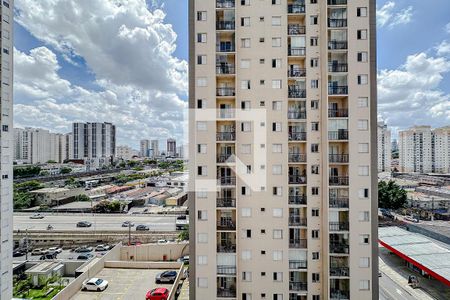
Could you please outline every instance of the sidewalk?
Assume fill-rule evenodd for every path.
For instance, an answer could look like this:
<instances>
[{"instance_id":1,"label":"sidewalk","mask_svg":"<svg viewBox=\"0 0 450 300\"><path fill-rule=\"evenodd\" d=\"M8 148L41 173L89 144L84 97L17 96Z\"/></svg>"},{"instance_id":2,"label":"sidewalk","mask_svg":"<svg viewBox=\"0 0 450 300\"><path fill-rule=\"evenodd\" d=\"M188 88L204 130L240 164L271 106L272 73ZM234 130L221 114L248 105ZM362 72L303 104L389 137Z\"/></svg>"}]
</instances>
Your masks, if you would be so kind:
<instances>
[{"instance_id":1,"label":"sidewalk","mask_svg":"<svg viewBox=\"0 0 450 300\"><path fill-rule=\"evenodd\" d=\"M178 300L189 300L189 280L190 279L186 278L183 283L180 295L179 294Z\"/></svg>"}]
</instances>

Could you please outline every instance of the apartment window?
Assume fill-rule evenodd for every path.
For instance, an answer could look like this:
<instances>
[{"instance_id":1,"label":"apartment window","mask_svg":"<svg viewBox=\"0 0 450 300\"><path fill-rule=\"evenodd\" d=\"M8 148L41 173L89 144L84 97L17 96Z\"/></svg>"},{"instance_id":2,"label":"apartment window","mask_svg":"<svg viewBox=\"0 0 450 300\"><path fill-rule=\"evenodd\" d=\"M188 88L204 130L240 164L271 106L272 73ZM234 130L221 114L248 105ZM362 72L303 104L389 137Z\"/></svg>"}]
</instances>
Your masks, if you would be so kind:
<instances>
[{"instance_id":1,"label":"apartment window","mask_svg":"<svg viewBox=\"0 0 450 300\"><path fill-rule=\"evenodd\" d=\"M283 258L283 252L279 250L275 250L277 251L273 251L272 257L273 259L273 261L281 261Z\"/></svg>"},{"instance_id":2,"label":"apartment window","mask_svg":"<svg viewBox=\"0 0 450 300\"><path fill-rule=\"evenodd\" d=\"M312 300L320 300L320 295L313 295L312 298Z\"/></svg>"},{"instance_id":3,"label":"apartment window","mask_svg":"<svg viewBox=\"0 0 450 300\"><path fill-rule=\"evenodd\" d=\"M244 48L250 48L250 38L242 38L241 41L241 47Z\"/></svg>"},{"instance_id":4,"label":"apartment window","mask_svg":"<svg viewBox=\"0 0 450 300\"><path fill-rule=\"evenodd\" d=\"M359 143L358 146L358 152L361 153L368 153L369 151L369 144L367 143Z\"/></svg>"},{"instance_id":5,"label":"apartment window","mask_svg":"<svg viewBox=\"0 0 450 300\"><path fill-rule=\"evenodd\" d=\"M206 43L207 41L207 34L205 33L198 33L197 36L197 42L200 43Z\"/></svg>"},{"instance_id":6,"label":"apartment window","mask_svg":"<svg viewBox=\"0 0 450 300\"><path fill-rule=\"evenodd\" d=\"M277 111L281 111L282 107L282 102L280 101L272 101L272 110Z\"/></svg>"},{"instance_id":7,"label":"apartment window","mask_svg":"<svg viewBox=\"0 0 450 300\"><path fill-rule=\"evenodd\" d=\"M276 122L272 123L272 131L275 132L281 132L282 130L282 123L280 122Z\"/></svg>"},{"instance_id":8,"label":"apartment window","mask_svg":"<svg viewBox=\"0 0 450 300\"><path fill-rule=\"evenodd\" d=\"M207 19L207 12L205 11L198 11L197 14L197 21L206 21Z\"/></svg>"},{"instance_id":9,"label":"apartment window","mask_svg":"<svg viewBox=\"0 0 450 300\"><path fill-rule=\"evenodd\" d=\"M242 238L251 238L251 230L249 229L243 229L241 235L242 233Z\"/></svg>"},{"instance_id":10,"label":"apartment window","mask_svg":"<svg viewBox=\"0 0 450 300\"><path fill-rule=\"evenodd\" d=\"M241 154L251 154L251 144L242 144L241 147Z\"/></svg>"},{"instance_id":11,"label":"apartment window","mask_svg":"<svg viewBox=\"0 0 450 300\"><path fill-rule=\"evenodd\" d=\"M207 215L208 215L206 210L199 210L198 213L198 220L205 221L208 219Z\"/></svg>"},{"instance_id":12,"label":"apartment window","mask_svg":"<svg viewBox=\"0 0 450 300\"><path fill-rule=\"evenodd\" d=\"M241 195L248 195L250 194L249 190L246 186L242 186L241 189Z\"/></svg>"},{"instance_id":13,"label":"apartment window","mask_svg":"<svg viewBox=\"0 0 450 300\"><path fill-rule=\"evenodd\" d=\"M282 187L273 187L273 195L276 196L282 196Z\"/></svg>"},{"instance_id":14,"label":"apartment window","mask_svg":"<svg viewBox=\"0 0 450 300\"><path fill-rule=\"evenodd\" d=\"M9 126L7 125L2 125L2 131L7 132L9 131Z\"/></svg>"},{"instance_id":15,"label":"apartment window","mask_svg":"<svg viewBox=\"0 0 450 300\"><path fill-rule=\"evenodd\" d=\"M312 187L311 190L312 195L319 195L319 187Z\"/></svg>"},{"instance_id":16,"label":"apartment window","mask_svg":"<svg viewBox=\"0 0 450 300\"><path fill-rule=\"evenodd\" d=\"M265 208L263 207L261 208L260 209L261 212L265 212Z\"/></svg>"},{"instance_id":17,"label":"apartment window","mask_svg":"<svg viewBox=\"0 0 450 300\"><path fill-rule=\"evenodd\" d=\"M362 75L358 75L357 78L358 85L367 85L368 83L368 75L364 74Z\"/></svg>"},{"instance_id":18,"label":"apartment window","mask_svg":"<svg viewBox=\"0 0 450 300\"><path fill-rule=\"evenodd\" d=\"M242 272L242 280L244 281L248 281L248 282L252 281L252 272L247 271L243 271L245 272Z\"/></svg>"},{"instance_id":19,"label":"apartment window","mask_svg":"<svg viewBox=\"0 0 450 300\"><path fill-rule=\"evenodd\" d=\"M241 254L242 260L251 260L251 251L249 250L243 250Z\"/></svg>"},{"instance_id":20,"label":"apartment window","mask_svg":"<svg viewBox=\"0 0 450 300\"><path fill-rule=\"evenodd\" d=\"M260 85L265 85L265 80L260 80Z\"/></svg>"},{"instance_id":21,"label":"apartment window","mask_svg":"<svg viewBox=\"0 0 450 300\"><path fill-rule=\"evenodd\" d=\"M313 217L319 217L319 210L318 208L314 208L311 210L312 216Z\"/></svg>"},{"instance_id":22,"label":"apartment window","mask_svg":"<svg viewBox=\"0 0 450 300\"><path fill-rule=\"evenodd\" d=\"M264 64L265 63L265 59L260 59L259 62L260 64Z\"/></svg>"},{"instance_id":23,"label":"apartment window","mask_svg":"<svg viewBox=\"0 0 450 300\"><path fill-rule=\"evenodd\" d=\"M241 131L244 132L251 132L251 122L242 122L241 125Z\"/></svg>"},{"instance_id":24,"label":"apartment window","mask_svg":"<svg viewBox=\"0 0 450 300\"><path fill-rule=\"evenodd\" d=\"M273 16L272 19L272 26L281 26L281 16Z\"/></svg>"},{"instance_id":25,"label":"apartment window","mask_svg":"<svg viewBox=\"0 0 450 300\"><path fill-rule=\"evenodd\" d=\"M242 80L241 83L241 89L243 90L247 90L251 88L250 85L250 80Z\"/></svg>"},{"instance_id":26,"label":"apartment window","mask_svg":"<svg viewBox=\"0 0 450 300\"><path fill-rule=\"evenodd\" d=\"M8 177L8 174L4 174L3 176L2 174L2 179L8 179L9 175Z\"/></svg>"},{"instance_id":27,"label":"apartment window","mask_svg":"<svg viewBox=\"0 0 450 300\"><path fill-rule=\"evenodd\" d=\"M360 244L363 244L368 245L370 242L370 238L369 234L364 234L360 235Z\"/></svg>"},{"instance_id":28,"label":"apartment window","mask_svg":"<svg viewBox=\"0 0 450 300\"><path fill-rule=\"evenodd\" d=\"M197 131L206 131L207 129L207 123L203 121L197 121Z\"/></svg>"},{"instance_id":29,"label":"apartment window","mask_svg":"<svg viewBox=\"0 0 450 300\"><path fill-rule=\"evenodd\" d=\"M246 69L250 68L250 59L241 59L240 64L241 69Z\"/></svg>"},{"instance_id":30,"label":"apartment window","mask_svg":"<svg viewBox=\"0 0 450 300\"><path fill-rule=\"evenodd\" d=\"M200 65L205 65L207 63L207 59L206 55L198 55L197 58L197 64Z\"/></svg>"},{"instance_id":31,"label":"apartment window","mask_svg":"<svg viewBox=\"0 0 450 300\"><path fill-rule=\"evenodd\" d=\"M277 37L276 38L272 38L272 47L281 47L281 38Z\"/></svg>"},{"instance_id":32,"label":"apartment window","mask_svg":"<svg viewBox=\"0 0 450 300\"><path fill-rule=\"evenodd\" d=\"M241 5L248 6L250 5L250 0L241 0Z\"/></svg>"},{"instance_id":33,"label":"apartment window","mask_svg":"<svg viewBox=\"0 0 450 300\"><path fill-rule=\"evenodd\" d=\"M312 273L312 282L315 283L320 282L320 274L318 273Z\"/></svg>"},{"instance_id":34,"label":"apartment window","mask_svg":"<svg viewBox=\"0 0 450 300\"><path fill-rule=\"evenodd\" d=\"M315 260L319 260L320 259L320 255L319 252L312 252L312 259Z\"/></svg>"},{"instance_id":35,"label":"apartment window","mask_svg":"<svg viewBox=\"0 0 450 300\"><path fill-rule=\"evenodd\" d=\"M197 281L197 284L199 288L208 288L208 278L200 277L199 277Z\"/></svg>"},{"instance_id":36,"label":"apartment window","mask_svg":"<svg viewBox=\"0 0 450 300\"><path fill-rule=\"evenodd\" d=\"M357 10L357 17L367 17L367 7L358 7Z\"/></svg>"},{"instance_id":37,"label":"apartment window","mask_svg":"<svg viewBox=\"0 0 450 300\"><path fill-rule=\"evenodd\" d=\"M206 100L204 99L197 99L197 108L202 109L206 107Z\"/></svg>"},{"instance_id":38,"label":"apartment window","mask_svg":"<svg viewBox=\"0 0 450 300\"><path fill-rule=\"evenodd\" d=\"M311 144L311 152L314 153L318 153L319 151L319 144Z\"/></svg>"},{"instance_id":39,"label":"apartment window","mask_svg":"<svg viewBox=\"0 0 450 300\"><path fill-rule=\"evenodd\" d=\"M319 237L319 230L312 230L311 233L313 239L318 239Z\"/></svg>"},{"instance_id":40,"label":"apartment window","mask_svg":"<svg viewBox=\"0 0 450 300\"><path fill-rule=\"evenodd\" d=\"M319 174L319 165L312 165L311 168L311 173L314 174Z\"/></svg>"},{"instance_id":41,"label":"apartment window","mask_svg":"<svg viewBox=\"0 0 450 300\"><path fill-rule=\"evenodd\" d=\"M272 59L272 68L281 68L281 66L282 60L280 59Z\"/></svg>"},{"instance_id":42,"label":"apartment window","mask_svg":"<svg viewBox=\"0 0 450 300\"><path fill-rule=\"evenodd\" d=\"M272 174L275 175L281 175L282 173L282 165L273 165L272 168Z\"/></svg>"},{"instance_id":43,"label":"apartment window","mask_svg":"<svg viewBox=\"0 0 450 300\"><path fill-rule=\"evenodd\" d=\"M249 101L241 101L241 109L245 111L246 111L250 110L251 106L251 102Z\"/></svg>"},{"instance_id":44,"label":"apartment window","mask_svg":"<svg viewBox=\"0 0 450 300\"><path fill-rule=\"evenodd\" d=\"M241 26L248 27L250 26L250 17L242 17L241 20Z\"/></svg>"},{"instance_id":45,"label":"apartment window","mask_svg":"<svg viewBox=\"0 0 450 300\"><path fill-rule=\"evenodd\" d=\"M362 268L369 268L370 266L370 258L368 257L360 257L359 262L359 267Z\"/></svg>"},{"instance_id":46,"label":"apartment window","mask_svg":"<svg viewBox=\"0 0 450 300\"><path fill-rule=\"evenodd\" d=\"M318 46L318 37L313 37L311 38L310 39L310 46Z\"/></svg>"},{"instance_id":47,"label":"apartment window","mask_svg":"<svg viewBox=\"0 0 450 300\"><path fill-rule=\"evenodd\" d=\"M4 47L3 50L4 55L5 54L9 54L9 47Z\"/></svg>"},{"instance_id":48,"label":"apartment window","mask_svg":"<svg viewBox=\"0 0 450 300\"><path fill-rule=\"evenodd\" d=\"M311 100L311 108L312 110L316 110L319 109L319 101L317 100Z\"/></svg>"},{"instance_id":49,"label":"apartment window","mask_svg":"<svg viewBox=\"0 0 450 300\"><path fill-rule=\"evenodd\" d=\"M283 294L273 294L273 300L283 300Z\"/></svg>"},{"instance_id":50,"label":"apartment window","mask_svg":"<svg viewBox=\"0 0 450 300\"><path fill-rule=\"evenodd\" d=\"M361 176L369 176L369 166L358 166L358 175Z\"/></svg>"},{"instance_id":51,"label":"apartment window","mask_svg":"<svg viewBox=\"0 0 450 300\"><path fill-rule=\"evenodd\" d=\"M317 79L313 79L315 80L311 80L311 88L316 89L319 87L319 80Z\"/></svg>"},{"instance_id":52,"label":"apartment window","mask_svg":"<svg viewBox=\"0 0 450 300\"><path fill-rule=\"evenodd\" d=\"M310 3L313 4L317 4L317 0L310 0Z\"/></svg>"},{"instance_id":53,"label":"apartment window","mask_svg":"<svg viewBox=\"0 0 450 300\"><path fill-rule=\"evenodd\" d=\"M272 88L275 89L281 89L281 80L277 80L279 79L275 80L272 80Z\"/></svg>"},{"instance_id":54,"label":"apartment window","mask_svg":"<svg viewBox=\"0 0 450 300\"><path fill-rule=\"evenodd\" d=\"M260 22L264 22L264 18L265 20L264 16L262 16L259 18Z\"/></svg>"},{"instance_id":55,"label":"apartment window","mask_svg":"<svg viewBox=\"0 0 450 300\"><path fill-rule=\"evenodd\" d=\"M279 5L281 1L282 0L272 0L272 5Z\"/></svg>"},{"instance_id":56,"label":"apartment window","mask_svg":"<svg viewBox=\"0 0 450 300\"><path fill-rule=\"evenodd\" d=\"M368 98L366 97L359 97L358 100L358 107L361 108L368 107Z\"/></svg>"},{"instance_id":57,"label":"apartment window","mask_svg":"<svg viewBox=\"0 0 450 300\"><path fill-rule=\"evenodd\" d=\"M369 220L369 211L360 211L359 214L359 221L364 222L368 222Z\"/></svg>"},{"instance_id":58,"label":"apartment window","mask_svg":"<svg viewBox=\"0 0 450 300\"><path fill-rule=\"evenodd\" d=\"M241 216L244 217L251 217L252 213L252 209L250 208L241 208Z\"/></svg>"},{"instance_id":59,"label":"apartment window","mask_svg":"<svg viewBox=\"0 0 450 300\"><path fill-rule=\"evenodd\" d=\"M361 188L363 189L359 189L358 194L359 198L368 198L369 196L369 189L367 188Z\"/></svg>"},{"instance_id":60,"label":"apartment window","mask_svg":"<svg viewBox=\"0 0 450 300\"><path fill-rule=\"evenodd\" d=\"M368 120L360 119L359 121L358 119L357 126L358 130L360 130L364 131L368 130Z\"/></svg>"},{"instance_id":61,"label":"apartment window","mask_svg":"<svg viewBox=\"0 0 450 300\"><path fill-rule=\"evenodd\" d=\"M319 131L319 122L312 122L311 125L311 130L314 131Z\"/></svg>"},{"instance_id":62,"label":"apartment window","mask_svg":"<svg viewBox=\"0 0 450 300\"><path fill-rule=\"evenodd\" d=\"M359 283L359 289L362 290L369 290L370 288L370 281L368 280L360 280Z\"/></svg>"},{"instance_id":63,"label":"apartment window","mask_svg":"<svg viewBox=\"0 0 450 300\"><path fill-rule=\"evenodd\" d=\"M318 23L318 16L316 15L314 16L310 16L310 24L313 25L317 25Z\"/></svg>"},{"instance_id":64,"label":"apartment window","mask_svg":"<svg viewBox=\"0 0 450 300\"><path fill-rule=\"evenodd\" d=\"M312 58L310 61L311 68L312 67L318 67L319 65L319 58Z\"/></svg>"},{"instance_id":65,"label":"apartment window","mask_svg":"<svg viewBox=\"0 0 450 300\"><path fill-rule=\"evenodd\" d=\"M273 239L282 239L283 237L283 230L279 229L274 229L273 232Z\"/></svg>"},{"instance_id":66,"label":"apartment window","mask_svg":"<svg viewBox=\"0 0 450 300\"><path fill-rule=\"evenodd\" d=\"M9 15L5 14L3 16L3 21L9 24L10 20Z\"/></svg>"},{"instance_id":67,"label":"apartment window","mask_svg":"<svg viewBox=\"0 0 450 300\"><path fill-rule=\"evenodd\" d=\"M281 208L274 208L273 211L273 217L282 217L283 215L283 209Z\"/></svg>"},{"instance_id":68,"label":"apartment window","mask_svg":"<svg viewBox=\"0 0 450 300\"><path fill-rule=\"evenodd\" d=\"M251 165L247 165L246 168L246 172L247 174L251 174L252 172L252 166Z\"/></svg>"},{"instance_id":69,"label":"apartment window","mask_svg":"<svg viewBox=\"0 0 450 300\"><path fill-rule=\"evenodd\" d=\"M367 62L368 60L368 52L358 52L357 55L357 61L360 62Z\"/></svg>"},{"instance_id":70,"label":"apartment window","mask_svg":"<svg viewBox=\"0 0 450 300\"><path fill-rule=\"evenodd\" d=\"M200 87L206 87L207 85L207 78L205 77L199 77L201 78L197 78L197 86Z\"/></svg>"},{"instance_id":71,"label":"apartment window","mask_svg":"<svg viewBox=\"0 0 450 300\"><path fill-rule=\"evenodd\" d=\"M279 281L279 282L283 281L283 273L281 272L273 272L273 281Z\"/></svg>"},{"instance_id":72,"label":"apartment window","mask_svg":"<svg viewBox=\"0 0 450 300\"><path fill-rule=\"evenodd\" d=\"M208 194L207 193L206 191L198 191L197 194L196 192L197 198L202 199L206 199Z\"/></svg>"},{"instance_id":73,"label":"apartment window","mask_svg":"<svg viewBox=\"0 0 450 300\"><path fill-rule=\"evenodd\" d=\"M358 30L357 33L357 39L360 40L366 40L367 38L367 30L365 29L361 30Z\"/></svg>"},{"instance_id":74,"label":"apartment window","mask_svg":"<svg viewBox=\"0 0 450 300\"><path fill-rule=\"evenodd\" d=\"M282 144L272 144L272 152L275 153L282 153Z\"/></svg>"},{"instance_id":75,"label":"apartment window","mask_svg":"<svg viewBox=\"0 0 450 300\"><path fill-rule=\"evenodd\" d=\"M208 233L198 233L197 238L198 243L207 243L208 241Z\"/></svg>"},{"instance_id":76,"label":"apartment window","mask_svg":"<svg viewBox=\"0 0 450 300\"><path fill-rule=\"evenodd\" d=\"M197 264L200 265L207 265L207 256L203 255L198 255L197 258Z\"/></svg>"},{"instance_id":77,"label":"apartment window","mask_svg":"<svg viewBox=\"0 0 450 300\"><path fill-rule=\"evenodd\" d=\"M9 40L10 38L10 34L9 30L5 29L4 28L2 35L4 38Z\"/></svg>"},{"instance_id":78,"label":"apartment window","mask_svg":"<svg viewBox=\"0 0 450 300\"><path fill-rule=\"evenodd\" d=\"M197 153L202 154L206 154L207 152L207 145L205 144L197 144Z\"/></svg>"}]
</instances>

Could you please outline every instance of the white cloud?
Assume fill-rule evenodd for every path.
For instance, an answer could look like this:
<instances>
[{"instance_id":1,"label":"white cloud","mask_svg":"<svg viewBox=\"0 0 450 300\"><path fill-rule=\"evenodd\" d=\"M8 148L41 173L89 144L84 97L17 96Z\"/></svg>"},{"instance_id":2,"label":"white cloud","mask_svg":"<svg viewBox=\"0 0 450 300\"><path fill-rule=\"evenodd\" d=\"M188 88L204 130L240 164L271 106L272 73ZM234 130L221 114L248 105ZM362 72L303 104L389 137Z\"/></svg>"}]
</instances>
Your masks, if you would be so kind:
<instances>
[{"instance_id":1,"label":"white cloud","mask_svg":"<svg viewBox=\"0 0 450 300\"><path fill-rule=\"evenodd\" d=\"M377 9L377 22L378 26L383 27L385 26L391 29L398 25L407 24L411 22L413 14L413 10L412 5L402 10L396 11L395 7L396 5L394 1L387 1L381 8Z\"/></svg>"},{"instance_id":2,"label":"white cloud","mask_svg":"<svg viewBox=\"0 0 450 300\"><path fill-rule=\"evenodd\" d=\"M431 57L424 53L418 53L407 57L406 62L400 68L392 70L381 70L378 74L378 101L379 115L388 122L388 124L395 127L404 128L416 124L429 124L433 126L442 126L450 124L450 95L442 91L439 87L442 82L444 74L450 72L450 61L443 57Z\"/></svg>"},{"instance_id":3,"label":"white cloud","mask_svg":"<svg viewBox=\"0 0 450 300\"><path fill-rule=\"evenodd\" d=\"M446 41L442 41L439 45L434 48L439 56L443 56L449 54L450 54L450 43Z\"/></svg>"},{"instance_id":4,"label":"white cloud","mask_svg":"<svg viewBox=\"0 0 450 300\"><path fill-rule=\"evenodd\" d=\"M446 23L445 30L446 32L450 34L450 23L448 23L447 25Z\"/></svg>"}]
</instances>

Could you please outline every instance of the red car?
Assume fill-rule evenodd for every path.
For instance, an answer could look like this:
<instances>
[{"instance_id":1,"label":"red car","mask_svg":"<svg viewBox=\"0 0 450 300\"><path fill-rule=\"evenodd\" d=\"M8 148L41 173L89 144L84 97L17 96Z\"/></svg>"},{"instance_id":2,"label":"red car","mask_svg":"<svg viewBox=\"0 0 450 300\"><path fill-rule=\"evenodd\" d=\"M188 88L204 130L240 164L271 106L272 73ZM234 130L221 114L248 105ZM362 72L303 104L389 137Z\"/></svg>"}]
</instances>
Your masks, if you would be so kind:
<instances>
[{"instance_id":1,"label":"red car","mask_svg":"<svg viewBox=\"0 0 450 300\"><path fill-rule=\"evenodd\" d=\"M147 292L146 296L146 300L167 300L169 296L169 290L166 288L162 288L156 288Z\"/></svg>"}]
</instances>

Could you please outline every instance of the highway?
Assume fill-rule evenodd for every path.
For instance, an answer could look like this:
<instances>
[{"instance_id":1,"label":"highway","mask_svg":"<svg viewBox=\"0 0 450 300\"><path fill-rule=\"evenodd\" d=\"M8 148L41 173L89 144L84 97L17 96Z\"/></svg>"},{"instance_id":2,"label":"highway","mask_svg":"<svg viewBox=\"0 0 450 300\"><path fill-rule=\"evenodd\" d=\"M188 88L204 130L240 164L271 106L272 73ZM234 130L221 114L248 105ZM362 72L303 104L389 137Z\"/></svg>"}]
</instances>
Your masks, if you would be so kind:
<instances>
[{"instance_id":1,"label":"highway","mask_svg":"<svg viewBox=\"0 0 450 300\"><path fill-rule=\"evenodd\" d=\"M407 300L416 299L407 291L399 284L393 280L388 276L385 273L381 272L383 277L379 277L379 296L380 300Z\"/></svg>"},{"instance_id":2,"label":"highway","mask_svg":"<svg viewBox=\"0 0 450 300\"><path fill-rule=\"evenodd\" d=\"M34 230L46 230L48 225L51 224L54 230L63 231L127 231L129 228L121 226L124 221L130 221L135 224L132 230L135 230L136 225L142 224L149 226L151 231L176 231L175 225L176 217L174 216L163 216L143 214L141 215L128 215L76 214L42 214L46 217L42 219L30 219L31 214L15 214L13 218L14 226L14 230L24 231L27 229L31 231ZM88 221L92 223L92 227L75 227L78 221Z\"/></svg>"}]
</instances>

